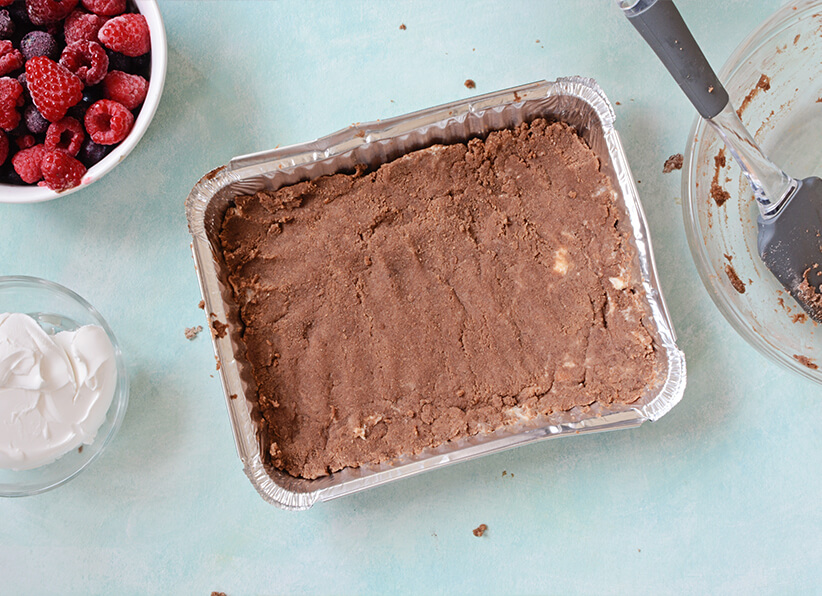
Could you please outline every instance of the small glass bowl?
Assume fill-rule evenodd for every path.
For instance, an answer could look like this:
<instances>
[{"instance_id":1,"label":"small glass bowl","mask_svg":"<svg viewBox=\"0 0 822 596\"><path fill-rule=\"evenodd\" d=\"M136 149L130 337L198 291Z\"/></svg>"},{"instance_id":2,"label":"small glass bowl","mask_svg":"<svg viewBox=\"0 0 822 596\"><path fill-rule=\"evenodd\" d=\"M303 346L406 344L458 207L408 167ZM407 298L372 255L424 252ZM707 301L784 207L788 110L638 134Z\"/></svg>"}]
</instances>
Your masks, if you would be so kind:
<instances>
[{"instance_id":1,"label":"small glass bowl","mask_svg":"<svg viewBox=\"0 0 822 596\"><path fill-rule=\"evenodd\" d=\"M727 150L724 166L714 160L724 145L703 119L697 118L690 135L683 176L683 206L686 234L699 274L712 299L730 324L755 348L776 362L810 379L822 383L822 328L803 316L803 311L766 268L758 254L756 240L758 211L749 185ZM767 156L796 179L822 174L822 90L822 0L789 3L771 16L736 49L719 74L735 107L742 110L742 120ZM710 190L714 180L731 195L720 207L712 197ZM744 294L735 289L730 279L734 271L744 285Z\"/></svg>"},{"instance_id":2,"label":"small glass bowl","mask_svg":"<svg viewBox=\"0 0 822 596\"><path fill-rule=\"evenodd\" d=\"M126 411L129 391L127 374L121 349L112 331L104 319L88 302L72 291L58 284L34 277L7 276L0 278L0 312L19 312L29 314L50 334L66 330L71 331L88 324L98 325L105 330L115 350L117 377L115 393L105 419L92 444L71 451L51 463L34 469L17 471L0 469L0 497L17 497L34 495L60 486L77 475L101 454L119 429Z\"/></svg>"}]
</instances>

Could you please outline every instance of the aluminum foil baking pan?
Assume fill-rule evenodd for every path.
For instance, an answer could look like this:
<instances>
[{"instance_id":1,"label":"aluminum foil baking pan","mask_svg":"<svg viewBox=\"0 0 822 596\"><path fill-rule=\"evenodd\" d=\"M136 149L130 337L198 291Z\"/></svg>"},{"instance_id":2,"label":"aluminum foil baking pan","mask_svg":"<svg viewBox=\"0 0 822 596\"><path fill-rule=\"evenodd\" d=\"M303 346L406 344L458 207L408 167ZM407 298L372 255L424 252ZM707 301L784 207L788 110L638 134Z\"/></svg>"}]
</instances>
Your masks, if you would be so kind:
<instances>
[{"instance_id":1,"label":"aluminum foil baking pan","mask_svg":"<svg viewBox=\"0 0 822 596\"><path fill-rule=\"evenodd\" d=\"M186 212L192 240L192 248L238 453L249 479L265 500L287 510L304 510L318 503L460 461L552 437L634 427L647 420L656 420L670 410L682 397L686 380L685 355L676 347L674 330L658 283L647 223L621 142L614 127L614 110L598 85L591 79L572 77L550 82L542 81L385 120L357 125L309 143L239 157L205 175L194 187L186 200ZM375 167L409 152L439 143L462 142L539 117L563 121L573 126L597 154L616 191L618 204L626 211L639 263L638 270L646 296L651 329L667 367L664 376L631 405L607 406L600 404L512 424L494 432L453 441L413 456L403 456L385 463L345 469L315 480L298 479L263 464L257 431L254 384L240 338L241 325L220 253L218 235L221 220L234 197L342 171L351 171L357 163Z\"/></svg>"}]
</instances>

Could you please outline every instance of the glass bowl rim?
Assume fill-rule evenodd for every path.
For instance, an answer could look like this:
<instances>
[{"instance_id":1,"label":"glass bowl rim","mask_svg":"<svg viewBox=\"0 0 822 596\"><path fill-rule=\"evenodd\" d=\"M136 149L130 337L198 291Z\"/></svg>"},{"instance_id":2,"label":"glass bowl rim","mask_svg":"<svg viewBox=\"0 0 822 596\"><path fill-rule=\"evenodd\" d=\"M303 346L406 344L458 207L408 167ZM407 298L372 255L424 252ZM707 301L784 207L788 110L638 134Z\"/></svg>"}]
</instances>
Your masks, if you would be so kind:
<instances>
[{"instance_id":1,"label":"glass bowl rim","mask_svg":"<svg viewBox=\"0 0 822 596\"><path fill-rule=\"evenodd\" d=\"M727 296L726 292L720 285L705 248L705 239L700 228L696 193L692 183L696 176L696 154L706 131L707 122L697 114L688 137L682 177L682 193L685 198L682 202L683 216L687 241L699 276L710 297L720 312L731 325L751 346L774 362L812 381L822 384L822 369L813 371L782 351L777 349L752 329ZM784 5L764 21L739 44L718 73L719 78L724 84L744 65L746 58L809 12L822 9L822 0L805 0Z\"/></svg>"},{"instance_id":2,"label":"glass bowl rim","mask_svg":"<svg viewBox=\"0 0 822 596\"><path fill-rule=\"evenodd\" d=\"M10 286L31 289L45 289L64 296L74 301L86 310L98 325L104 329L114 348L117 373L115 393L108 411L115 409L113 421L106 437L95 437L95 442L102 441L99 448L77 467L70 470L56 480L42 482L27 488L0 487L0 497L22 497L36 495L56 488L74 478L94 461L106 450L121 426L127 409L129 394L129 380L121 347L114 333L99 311L77 293L58 283L32 276L11 275L13 276L0 276L0 289ZM60 461L59 457L55 462Z\"/></svg>"}]
</instances>

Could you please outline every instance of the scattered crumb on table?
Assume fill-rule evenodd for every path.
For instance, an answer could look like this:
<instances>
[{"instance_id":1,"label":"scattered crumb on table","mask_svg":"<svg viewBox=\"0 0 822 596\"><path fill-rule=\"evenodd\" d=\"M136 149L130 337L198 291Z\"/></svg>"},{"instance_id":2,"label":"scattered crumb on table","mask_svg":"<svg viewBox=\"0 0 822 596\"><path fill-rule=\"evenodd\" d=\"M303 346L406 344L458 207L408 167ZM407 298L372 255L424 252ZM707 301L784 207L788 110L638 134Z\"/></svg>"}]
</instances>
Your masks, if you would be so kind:
<instances>
[{"instance_id":1,"label":"scattered crumb on table","mask_svg":"<svg viewBox=\"0 0 822 596\"><path fill-rule=\"evenodd\" d=\"M403 23L404 24L400 24L399 29L404 31L405 30L407 29L406 25Z\"/></svg>"},{"instance_id":2,"label":"scattered crumb on table","mask_svg":"<svg viewBox=\"0 0 822 596\"><path fill-rule=\"evenodd\" d=\"M198 308L202 309L200 310L205 310L205 304L204 300L200 300L198 304Z\"/></svg>"},{"instance_id":3,"label":"scattered crumb on table","mask_svg":"<svg viewBox=\"0 0 822 596\"><path fill-rule=\"evenodd\" d=\"M476 84L474 80L472 79L466 79L464 83L464 86L469 89L473 89L476 88Z\"/></svg>"},{"instance_id":4,"label":"scattered crumb on table","mask_svg":"<svg viewBox=\"0 0 822 596\"><path fill-rule=\"evenodd\" d=\"M197 337L197 336L204 328L199 325L195 327L185 328L184 334L186 339L191 340Z\"/></svg>"},{"instance_id":5,"label":"scattered crumb on table","mask_svg":"<svg viewBox=\"0 0 822 596\"><path fill-rule=\"evenodd\" d=\"M477 527L473 531L474 536L478 537L482 537L487 530L488 528L486 524L481 524Z\"/></svg>"},{"instance_id":6,"label":"scattered crumb on table","mask_svg":"<svg viewBox=\"0 0 822 596\"><path fill-rule=\"evenodd\" d=\"M663 169L663 173L667 174L675 170L681 170L683 166L684 158L680 152L671 156L664 162Z\"/></svg>"}]
</instances>

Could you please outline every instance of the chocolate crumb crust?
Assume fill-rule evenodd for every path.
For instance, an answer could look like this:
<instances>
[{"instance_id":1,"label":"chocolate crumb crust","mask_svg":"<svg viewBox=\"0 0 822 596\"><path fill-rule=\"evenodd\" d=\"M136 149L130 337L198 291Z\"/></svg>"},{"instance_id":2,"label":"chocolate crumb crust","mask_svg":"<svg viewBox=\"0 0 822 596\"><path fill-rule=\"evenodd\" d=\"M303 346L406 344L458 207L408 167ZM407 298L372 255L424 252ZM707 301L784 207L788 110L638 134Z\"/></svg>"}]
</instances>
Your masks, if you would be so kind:
<instances>
[{"instance_id":1,"label":"chocolate crumb crust","mask_svg":"<svg viewBox=\"0 0 822 596\"><path fill-rule=\"evenodd\" d=\"M238 197L225 215L219 237L242 326L241 337L255 383L261 445L265 463L299 478L317 478L342 469L413 454L447 441L494 430L523 419L593 404L632 404L664 376L664 364L642 319L647 315L635 254L621 225L613 189L596 156L570 126L539 120L464 143L432 147L408 154L373 171L326 176L279 189Z\"/></svg>"}]
</instances>

